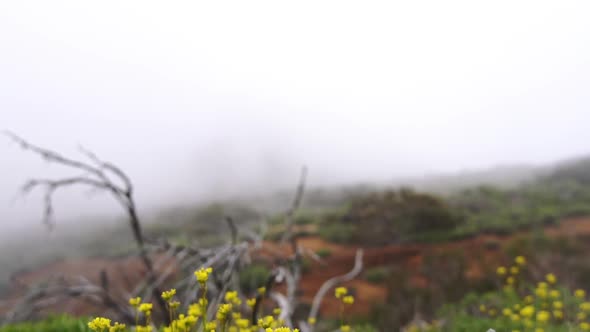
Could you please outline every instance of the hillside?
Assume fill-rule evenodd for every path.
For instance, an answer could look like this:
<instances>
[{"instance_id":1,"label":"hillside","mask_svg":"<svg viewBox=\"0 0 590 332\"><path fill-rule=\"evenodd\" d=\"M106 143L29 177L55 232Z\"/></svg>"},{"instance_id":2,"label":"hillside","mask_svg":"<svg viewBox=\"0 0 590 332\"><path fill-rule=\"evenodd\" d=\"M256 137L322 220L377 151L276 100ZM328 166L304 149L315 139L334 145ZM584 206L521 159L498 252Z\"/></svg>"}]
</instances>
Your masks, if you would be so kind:
<instances>
[{"instance_id":1,"label":"hillside","mask_svg":"<svg viewBox=\"0 0 590 332\"><path fill-rule=\"evenodd\" d=\"M539 271L546 270L550 261L556 271L569 271L571 286L580 286L589 277L590 266L583 258L588 248L585 240L590 236L590 174L590 158L537 169L534 175L520 177L519 183L511 186L487 184L435 193L407 188L386 188L371 186L353 186L334 191L326 189L311 189L294 217L296 233L302 246L314 252L322 259L318 262L306 257L301 297L307 302L325 279L349 270L356 248L366 248L366 268L361 278L347 284L357 295L359 307L354 311L358 319L372 317L381 326L400 326L412 319L417 310L432 319L441 305L458 301L470 291L480 292L489 291L494 285L489 276L491 267L517 254L526 254L537 262ZM243 237L249 232L264 234L265 240L263 248L253 254L254 261L265 266L271 266L270 256L289 255L289 247L282 247L277 243L285 229L277 198L285 199L284 207L290 203L286 192L250 205L247 200L213 203L205 206L176 208L163 211L145 226L148 237L165 237L172 243L183 245L213 246L230 240L230 230L224 218L231 216ZM137 264L128 262L133 249L125 224L109 229L104 229L70 243L75 246L76 254L61 252L58 256L47 255L14 273L7 294L22 294L25 288L57 273L80 273L95 281L102 269L113 272L113 284L129 291L130 281L117 280L117 275L137 275ZM56 310L78 315L89 314L99 309L70 301ZM329 317L336 314L328 299L321 312ZM406 298L420 299L418 304L403 304ZM567 254L567 261L558 259ZM445 270L444 276L435 271Z\"/></svg>"}]
</instances>

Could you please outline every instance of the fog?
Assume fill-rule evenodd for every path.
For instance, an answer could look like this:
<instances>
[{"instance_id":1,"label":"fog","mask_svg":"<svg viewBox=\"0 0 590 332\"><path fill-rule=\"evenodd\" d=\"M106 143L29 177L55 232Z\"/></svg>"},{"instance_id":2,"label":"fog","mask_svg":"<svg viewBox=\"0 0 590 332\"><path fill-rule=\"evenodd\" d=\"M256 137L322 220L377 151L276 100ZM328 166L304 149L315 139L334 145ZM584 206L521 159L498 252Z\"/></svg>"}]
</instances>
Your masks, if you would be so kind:
<instances>
[{"instance_id":1,"label":"fog","mask_svg":"<svg viewBox=\"0 0 590 332\"><path fill-rule=\"evenodd\" d=\"M135 182L141 210L267 192L295 185L301 164L310 167L309 184L321 186L362 182L386 182L392 179L516 164L542 164L590 153L590 26L588 1L535 1L371 3L325 2L257 2L213 3L129 1L78 2L6 1L0 3L0 129L10 130L35 143L78 158L79 144L126 170ZM41 212L39 193L24 198L18 195L19 186L30 176L53 177L71 173L23 151L7 138L0 137L0 221L10 229L38 229ZM71 190L56 197L57 218L114 215L117 207L106 197Z\"/></svg>"}]
</instances>

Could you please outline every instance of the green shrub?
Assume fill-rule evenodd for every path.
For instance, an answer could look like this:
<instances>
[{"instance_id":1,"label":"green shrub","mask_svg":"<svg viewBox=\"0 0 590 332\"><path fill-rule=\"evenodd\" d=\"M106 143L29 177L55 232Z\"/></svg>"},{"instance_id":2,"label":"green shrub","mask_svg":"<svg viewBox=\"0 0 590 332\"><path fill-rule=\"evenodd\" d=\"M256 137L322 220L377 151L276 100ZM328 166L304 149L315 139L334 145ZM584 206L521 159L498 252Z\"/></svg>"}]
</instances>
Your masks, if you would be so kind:
<instances>
[{"instance_id":1,"label":"green shrub","mask_svg":"<svg viewBox=\"0 0 590 332\"><path fill-rule=\"evenodd\" d=\"M294 223L298 225L306 225L313 224L317 222L317 218L310 212L302 212L297 214L294 218Z\"/></svg>"},{"instance_id":2,"label":"green shrub","mask_svg":"<svg viewBox=\"0 0 590 332\"><path fill-rule=\"evenodd\" d=\"M341 224L327 224L329 225L324 225L319 229L319 233L321 237L329 241L340 243L350 243L354 235L354 231L355 227L353 225Z\"/></svg>"},{"instance_id":3,"label":"green shrub","mask_svg":"<svg viewBox=\"0 0 590 332\"><path fill-rule=\"evenodd\" d=\"M328 248L322 248L318 250L317 249L316 253L319 257L324 258L330 257L332 255L332 251Z\"/></svg>"},{"instance_id":4,"label":"green shrub","mask_svg":"<svg viewBox=\"0 0 590 332\"><path fill-rule=\"evenodd\" d=\"M240 271L239 275L240 285L241 289L247 292L254 292L258 288L264 286L265 282L269 277L271 272L267 266L260 264L252 264Z\"/></svg>"},{"instance_id":5,"label":"green shrub","mask_svg":"<svg viewBox=\"0 0 590 332\"><path fill-rule=\"evenodd\" d=\"M386 280L390 273L389 269L386 267L373 267L375 268L370 268L366 270L365 275L365 279L371 283L377 284L380 283L384 282Z\"/></svg>"}]
</instances>

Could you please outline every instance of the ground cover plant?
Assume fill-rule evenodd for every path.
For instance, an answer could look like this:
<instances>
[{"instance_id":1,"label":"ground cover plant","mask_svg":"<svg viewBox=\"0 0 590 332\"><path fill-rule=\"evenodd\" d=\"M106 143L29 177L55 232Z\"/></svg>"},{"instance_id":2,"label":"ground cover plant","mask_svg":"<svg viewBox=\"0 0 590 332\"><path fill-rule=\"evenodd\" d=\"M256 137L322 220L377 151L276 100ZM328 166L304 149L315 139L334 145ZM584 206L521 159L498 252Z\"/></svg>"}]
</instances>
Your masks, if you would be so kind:
<instances>
[{"instance_id":1,"label":"ground cover plant","mask_svg":"<svg viewBox=\"0 0 590 332\"><path fill-rule=\"evenodd\" d=\"M540 280L534 280L529 270L527 260L524 256L516 256L512 265L508 266L499 266L496 271L498 286L497 290L483 294L470 293L457 304L449 304L440 309L439 319L429 323L422 322L409 325L405 330L414 332L425 331L487 331L491 328L496 331L527 332L563 332L590 331L590 302L584 289L569 289L552 273L546 273Z\"/></svg>"}]
</instances>

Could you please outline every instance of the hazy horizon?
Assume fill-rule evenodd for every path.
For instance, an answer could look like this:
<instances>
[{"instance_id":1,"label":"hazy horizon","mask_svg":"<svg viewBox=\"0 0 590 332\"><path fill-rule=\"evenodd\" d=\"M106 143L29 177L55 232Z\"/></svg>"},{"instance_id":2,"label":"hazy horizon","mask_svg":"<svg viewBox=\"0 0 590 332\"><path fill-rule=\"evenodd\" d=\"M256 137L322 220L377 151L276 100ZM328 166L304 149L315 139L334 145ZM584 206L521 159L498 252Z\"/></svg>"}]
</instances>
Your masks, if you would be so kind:
<instances>
[{"instance_id":1,"label":"hazy horizon","mask_svg":"<svg viewBox=\"0 0 590 332\"><path fill-rule=\"evenodd\" d=\"M4 2L0 6L0 128L15 132L32 142L78 158L78 143L129 172L137 187L137 198L143 212L171 205L291 188L296 183L301 165L309 166L311 186L327 186L487 169L504 165L539 165L590 154L590 92L590 27L588 2L497 2L486 4L469 2L353 5L345 2L300 3L294 4L266 2L222 4L166 3L138 2L38 2ZM0 135L0 222L8 227L23 228L19 223L38 221L41 214L39 193L14 200L22 183L29 177L54 177L72 173L40 160ZM56 197L56 218L64 220L86 215L119 214L118 206L102 194L87 200L85 191L67 190Z\"/></svg>"}]
</instances>

